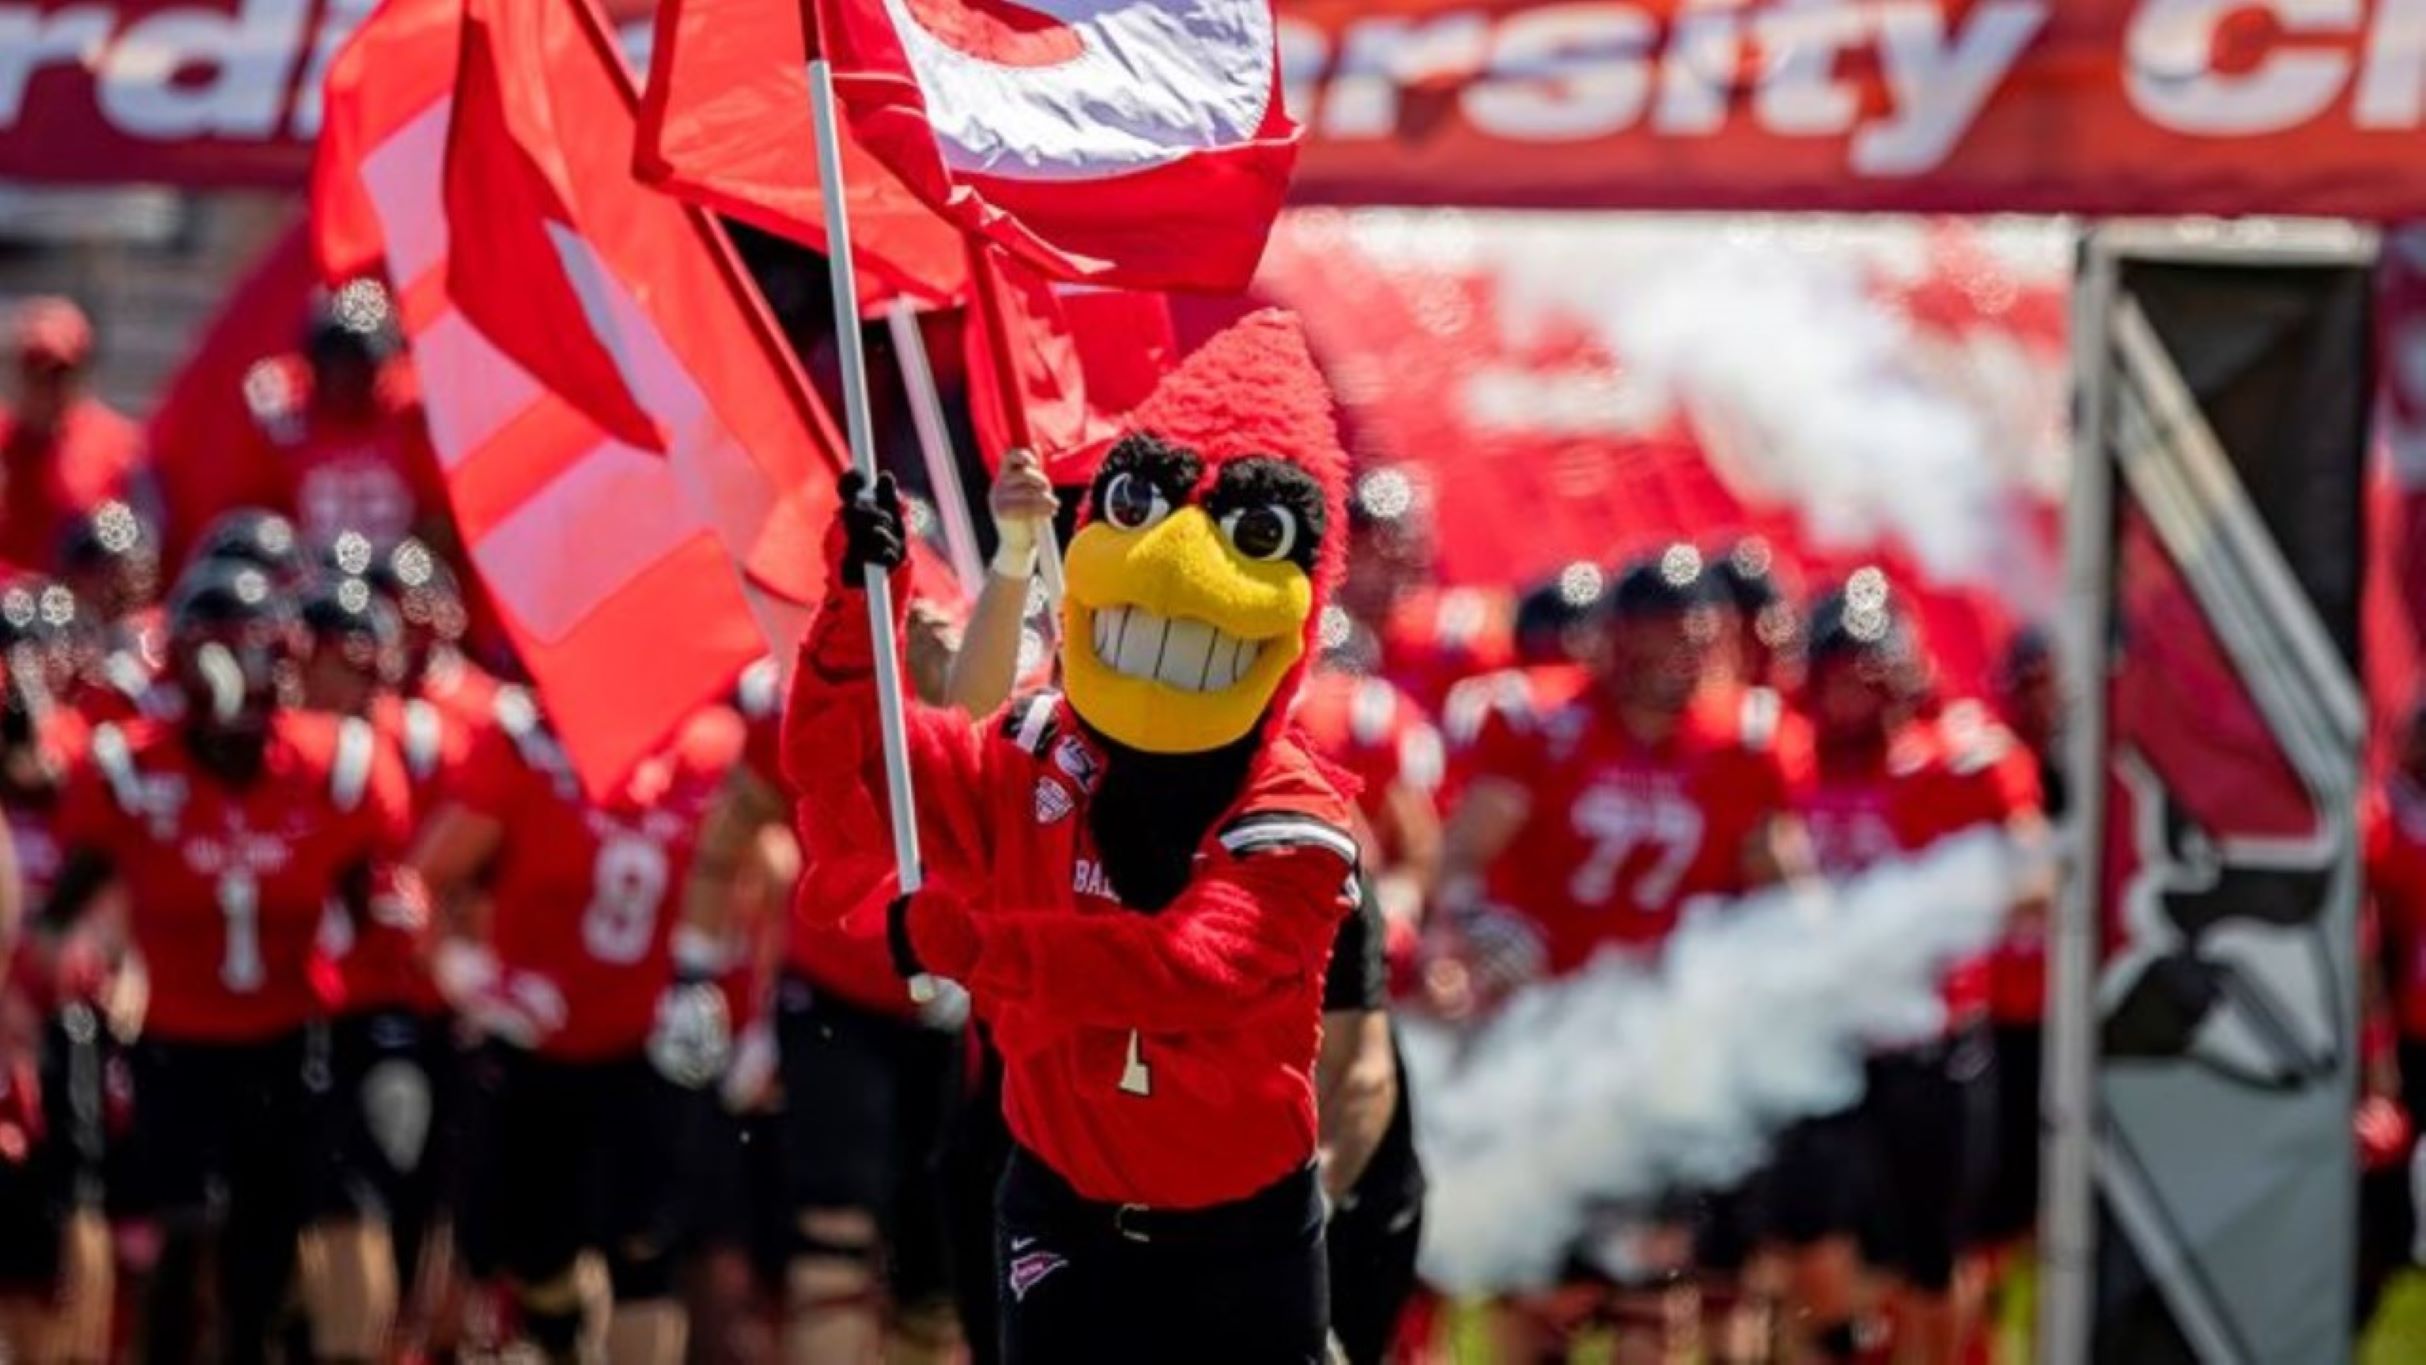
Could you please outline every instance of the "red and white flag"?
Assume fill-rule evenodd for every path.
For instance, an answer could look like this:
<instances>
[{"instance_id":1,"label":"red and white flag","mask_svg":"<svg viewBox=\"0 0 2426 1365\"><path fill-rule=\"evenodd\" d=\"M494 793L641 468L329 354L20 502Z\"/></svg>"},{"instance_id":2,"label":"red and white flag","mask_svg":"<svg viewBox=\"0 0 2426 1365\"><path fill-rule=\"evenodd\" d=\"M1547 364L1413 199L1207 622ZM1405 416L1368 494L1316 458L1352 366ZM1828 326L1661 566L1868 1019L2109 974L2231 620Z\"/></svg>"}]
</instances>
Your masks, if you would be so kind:
<instances>
[{"instance_id":1,"label":"red and white flag","mask_svg":"<svg viewBox=\"0 0 2426 1365\"><path fill-rule=\"evenodd\" d=\"M785 644L823 588L817 538L832 515L840 444L712 221L638 184L631 171L637 98L608 31L588 0L387 0L332 65L326 96L331 132L314 179L322 263L352 274L374 252L393 282L453 508L468 551L587 786L601 793L751 661ZM564 393L555 385L613 381L647 418L663 453L620 439L597 417L598 395ZM544 338L549 329L585 333L612 371L592 381ZM490 297L468 310L459 291L471 279L531 282L508 314ZM494 66L499 90L450 99L463 52ZM449 196L448 159L500 169L492 197L461 178ZM506 110L509 99L543 102L545 116ZM456 256L500 255L458 270Z\"/></svg>"},{"instance_id":2,"label":"red and white flag","mask_svg":"<svg viewBox=\"0 0 2426 1365\"><path fill-rule=\"evenodd\" d=\"M647 85L643 93L636 164L643 182L762 229L824 251L826 235L807 72L806 18L799 0L663 0L657 12ZM898 295L928 306L950 304L968 287L962 231L939 216L844 131L840 142L862 307L871 309Z\"/></svg>"},{"instance_id":3,"label":"red and white flag","mask_svg":"<svg viewBox=\"0 0 2426 1365\"><path fill-rule=\"evenodd\" d=\"M1282 107L1272 0L809 0L850 126L862 146L951 221L1062 278L1127 288L1235 292L1252 277L1294 164L1298 131Z\"/></svg>"}]
</instances>

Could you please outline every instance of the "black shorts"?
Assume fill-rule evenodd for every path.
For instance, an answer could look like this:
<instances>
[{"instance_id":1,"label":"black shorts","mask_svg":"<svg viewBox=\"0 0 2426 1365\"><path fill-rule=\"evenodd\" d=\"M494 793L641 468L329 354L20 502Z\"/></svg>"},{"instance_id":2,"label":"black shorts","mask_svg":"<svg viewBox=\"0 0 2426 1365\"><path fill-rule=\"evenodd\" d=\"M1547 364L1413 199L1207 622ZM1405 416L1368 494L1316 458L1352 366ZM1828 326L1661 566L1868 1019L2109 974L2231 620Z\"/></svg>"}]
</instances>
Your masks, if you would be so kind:
<instances>
[{"instance_id":1,"label":"black shorts","mask_svg":"<svg viewBox=\"0 0 2426 1365\"><path fill-rule=\"evenodd\" d=\"M1997 1108L1994 1166L1978 1228L1984 1242L2009 1243L2033 1235L2037 1224L2044 1131L2042 1116L2044 1033L2040 1026L1999 1024L1994 1031Z\"/></svg>"},{"instance_id":2,"label":"black shorts","mask_svg":"<svg viewBox=\"0 0 2426 1365\"><path fill-rule=\"evenodd\" d=\"M450 1118L445 1112L453 1098L455 1054L446 1020L400 1011L375 1011L341 1017L330 1024L330 1062L333 1081L331 1171L325 1190L323 1213L377 1215L415 1224L426 1221L444 1185Z\"/></svg>"},{"instance_id":3,"label":"black shorts","mask_svg":"<svg viewBox=\"0 0 2426 1365\"><path fill-rule=\"evenodd\" d=\"M730 1113L719 1106L706 1118L699 1165L702 1212L700 1234L703 1243L744 1252L754 1272L770 1284L779 1282L792 1253L794 1226L784 1147L784 1116L777 1112Z\"/></svg>"},{"instance_id":4,"label":"black shorts","mask_svg":"<svg viewBox=\"0 0 2426 1365\"><path fill-rule=\"evenodd\" d=\"M1788 1127L1777 1140L1770 1181L1770 1230L1777 1241L1789 1247L1806 1248L1830 1239L1858 1235L1871 1181L1862 1111L1858 1105L1836 1114L1802 1120Z\"/></svg>"},{"instance_id":5,"label":"black shorts","mask_svg":"<svg viewBox=\"0 0 2426 1365\"><path fill-rule=\"evenodd\" d=\"M111 1045L94 1009L78 1002L45 1022L35 1076L39 1094L39 1132L19 1134L33 1141L20 1155L0 1155L0 1292L47 1290L56 1280L63 1229L72 1212L100 1207L106 1148L107 1073Z\"/></svg>"},{"instance_id":6,"label":"black shorts","mask_svg":"<svg viewBox=\"0 0 2426 1365\"><path fill-rule=\"evenodd\" d=\"M326 1165L329 1075L324 1035L312 1028L258 1043L207 1043L145 1038L130 1051L136 1117L128 1136L126 1207L138 1215L171 1218L245 1210L273 1223L301 1225L319 1204Z\"/></svg>"},{"instance_id":7,"label":"black shorts","mask_svg":"<svg viewBox=\"0 0 2426 1365\"><path fill-rule=\"evenodd\" d=\"M779 986L777 1024L785 1098L786 1177L795 1214L824 1210L862 1210L875 1214L885 1245L888 1284L896 1303L911 1303L949 1293L939 1167L953 1091L961 1083L962 1045L959 1036L858 1006L793 977ZM801 1239L795 1253L813 1250Z\"/></svg>"},{"instance_id":8,"label":"black shorts","mask_svg":"<svg viewBox=\"0 0 2426 1365\"><path fill-rule=\"evenodd\" d=\"M1384 1359L1400 1315L1414 1288L1426 1184L1413 1139L1411 1099L1405 1088L1402 1061L1400 1098L1382 1139L1358 1181L1332 1213L1327 1235L1332 1330L1352 1365L1377 1365Z\"/></svg>"},{"instance_id":9,"label":"black shorts","mask_svg":"<svg viewBox=\"0 0 2426 1365\"><path fill-rule=\"evenodd\" d=\"M553 1060L494 1043L477 1058L478 1117L467 1161L472 1168L461 1228L466 1261L479 1277L503 1274L527 1285L561 1278L585 1249L602 1253L620 1299L658 1298L670 1292L669 1264L692 1229L691 1184L707 1095L667 1083L639 1056L582 1062Z\"/></svg>"},{"instance_id":10,"label":"black shorts","mask_svg":"<svg viewBox=\"0 0 2426 1365\"><path fill-rule=\"evenodd\" d=\"M1773 1221L1774 1171L1764 1165L1727 1189L1699 1191L1693 1199L1691 1217L1695 1269L1706 1275L1726 1277L1740 1275L1758 1250L1769 1241Z\"/></svg>"},{"instance_id":11,"label":"black shorts","mask_svg":"<svg viewBox=\"0 0 2426 1365\"><path fill-rule=\"evenodd\" d=\"M1925 1293L1949 1289L1959 1253L1974 1241L1993 1152L1995 1082L1993 1060L1986 1028L1972 1028L1942 1042L1876 1055L1867 1064L1867 1092L1861 1109L1873 1183L1861 1237L1865 1260Z\"/></svg>"}]
</instances>

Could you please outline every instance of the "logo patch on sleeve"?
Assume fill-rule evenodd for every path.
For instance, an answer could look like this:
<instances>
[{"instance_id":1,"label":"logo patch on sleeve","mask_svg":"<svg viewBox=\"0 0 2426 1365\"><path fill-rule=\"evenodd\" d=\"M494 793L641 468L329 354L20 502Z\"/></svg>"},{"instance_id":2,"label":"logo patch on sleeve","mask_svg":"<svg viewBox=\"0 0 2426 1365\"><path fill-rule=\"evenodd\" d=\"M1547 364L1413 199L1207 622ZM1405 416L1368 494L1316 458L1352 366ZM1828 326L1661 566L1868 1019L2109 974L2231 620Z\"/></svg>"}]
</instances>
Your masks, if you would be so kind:
<instances>
[{"instance_id":1,"label":"logo patch on sleeve","mask_svg":"<svg viewBox=\"0 0 2426 1365\"><path fill-rule=\"evenodd\" d=\"M1049 777L1039 777L1034 792L1034 813L1038 824L1052 824L1069 816L1075 809L1075 800L1062 784Z\"/></svg>"}]
</instances>

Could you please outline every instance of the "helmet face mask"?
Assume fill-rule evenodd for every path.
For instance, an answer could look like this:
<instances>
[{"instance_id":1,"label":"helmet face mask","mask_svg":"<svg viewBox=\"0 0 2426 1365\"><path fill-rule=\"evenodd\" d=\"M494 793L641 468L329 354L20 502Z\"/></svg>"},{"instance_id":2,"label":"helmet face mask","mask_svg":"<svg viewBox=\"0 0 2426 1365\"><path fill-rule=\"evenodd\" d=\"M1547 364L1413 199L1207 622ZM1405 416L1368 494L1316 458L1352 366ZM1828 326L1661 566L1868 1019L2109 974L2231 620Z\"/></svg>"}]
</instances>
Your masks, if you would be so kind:
<instances>
[{"instance_id":1,"label":"helmet face mask","mask_svg":"<svg viewBox=\"0 0 2426 1365\"><path fill-rule=\"evenodd\" d=\"M319 580L307 592L301 612L302 648L298 670L304 706L345 714L362 714L377 696L399 684L405 667L403 635L394 606L365 579L336 573Z\"/></svg>"},{"instance_id":2,"label":"helmet face mask","mask_svg":"<svg viewBox=\"0 0 2426 1365\"><path fill-rule=\"evenodd\" d=\"M285 681L295 653L293 622L286 602L268 575L256 566L205 559L189 569L172 600L169 613L169 674L185 699L184 728L201 756L240 764L257 752L282 701Z\"/></svg>"},{"instance_id":3,"label":"helmet face mask","mask_svg":"<svg viewBox=\"0 0 2426 1365\"><path fill-rule=\"evenodd\" d=\"M1823 598L1812 610L1805 684L1807 706L1821 741L1853 742L1880 739L1898 721L1905 706L1918 692L1922 677L1909 630L1883 576L1876 568L1857 571L1845 586Z\"/></svg>"},{"instance_id":4,"label":"helmet face mask","mask_svg":"<svg viewBox=\"0 0 2426 1365\"><path fill-rule=\"evenodd\" d=\"M1700 555L1681 543L1624 569L1602 600L1602 684L1619 705L1662 716L1682 716L1706 682L1721 626Z\"/></svg>"}]
</instances>

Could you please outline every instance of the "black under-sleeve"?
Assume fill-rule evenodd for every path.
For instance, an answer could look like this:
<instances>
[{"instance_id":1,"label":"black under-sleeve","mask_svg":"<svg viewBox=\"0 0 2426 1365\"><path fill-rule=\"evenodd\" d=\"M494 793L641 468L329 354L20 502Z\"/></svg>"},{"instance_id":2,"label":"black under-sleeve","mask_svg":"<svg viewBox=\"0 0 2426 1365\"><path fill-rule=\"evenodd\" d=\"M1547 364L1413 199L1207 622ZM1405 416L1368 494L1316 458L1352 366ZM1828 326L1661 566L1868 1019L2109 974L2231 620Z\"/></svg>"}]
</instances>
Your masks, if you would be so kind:
<instances>
[{"instance_id":1,"label":"black under-sleeve","mask_svg":"<svg viewBox=\"0 0 2426 1365\"><path fill-rule=\"evenodd\" d=\"M1368 1011L1386 1008L1387 975L1384 954L1385 931L1381 911L1368 878L1356 877L1358 893L1355 908L1341 919L1326 974L1323 1005L1325 1012Z\"/></svg>"}]
</instances>

